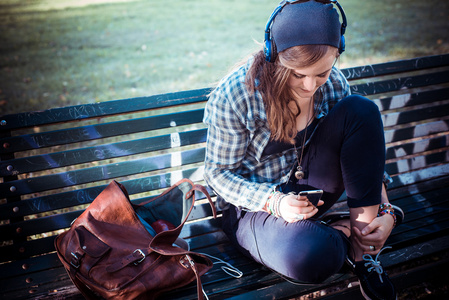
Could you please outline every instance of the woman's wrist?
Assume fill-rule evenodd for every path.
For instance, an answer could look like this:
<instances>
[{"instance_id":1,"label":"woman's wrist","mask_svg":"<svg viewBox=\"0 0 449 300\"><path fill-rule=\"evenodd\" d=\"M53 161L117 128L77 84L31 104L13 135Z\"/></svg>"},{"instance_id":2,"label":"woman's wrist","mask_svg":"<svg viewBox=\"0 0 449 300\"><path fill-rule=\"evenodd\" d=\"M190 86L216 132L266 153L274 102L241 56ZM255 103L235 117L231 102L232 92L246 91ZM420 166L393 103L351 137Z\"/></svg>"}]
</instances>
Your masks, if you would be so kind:
<instances>
[{"instance_id":1,"label":"woman's wrist","mask_svg":"<svg viewBox=\"0 0 449 300\"><path fill-rule=\"evenodd\" d=\"M392 216L394 221L393 227L397 226L396 225L396 215L394 214L394 210L393 206L389 203L382 203L379 207L378 215L379 217L382 216L387 215L387 214Z\"/></svg>"},{"instance_id":2,"label":"woman's wrist","mask_svg":"<svg viewBox=\"0 0 449 300\"><path fill-rule=\"evenodd\" d=\"M270 214L278 218L282 217L281 214L280 209L280 205L281 201L286 195L278 191L273 191L268 198L267 202L264 208L266 208L264 210Z\"/></svg>"}]
</instances>

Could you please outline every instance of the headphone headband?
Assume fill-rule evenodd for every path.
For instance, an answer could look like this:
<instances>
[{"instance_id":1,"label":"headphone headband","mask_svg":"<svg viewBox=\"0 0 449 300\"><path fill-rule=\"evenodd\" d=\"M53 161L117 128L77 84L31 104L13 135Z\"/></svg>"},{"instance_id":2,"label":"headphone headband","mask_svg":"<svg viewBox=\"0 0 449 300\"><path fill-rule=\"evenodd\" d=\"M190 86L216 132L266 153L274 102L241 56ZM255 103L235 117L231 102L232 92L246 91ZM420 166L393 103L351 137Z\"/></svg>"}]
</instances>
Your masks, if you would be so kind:
<instances>
[{"instance_id":1,"label":"headphone headband","mask_svg":"<svg viewBox=\"0 0 449 300\"><path fill-rule=\"evenodd\" d=\"M264 45L265 59L270 62L274 62L277 55L271 31L273 23L276 17L282 10L287 4L293 4L301 0L283 0L275 9L268 20L265 28ZM330 0L330 3L335 4L340 12L340 15L342 19L340 30L340 44L338 45L338 49L340 54L345 51L345 42L344 35L346 30L347 24L346 16L343 9L337 0Z\"/></svg>"}]
</instances>

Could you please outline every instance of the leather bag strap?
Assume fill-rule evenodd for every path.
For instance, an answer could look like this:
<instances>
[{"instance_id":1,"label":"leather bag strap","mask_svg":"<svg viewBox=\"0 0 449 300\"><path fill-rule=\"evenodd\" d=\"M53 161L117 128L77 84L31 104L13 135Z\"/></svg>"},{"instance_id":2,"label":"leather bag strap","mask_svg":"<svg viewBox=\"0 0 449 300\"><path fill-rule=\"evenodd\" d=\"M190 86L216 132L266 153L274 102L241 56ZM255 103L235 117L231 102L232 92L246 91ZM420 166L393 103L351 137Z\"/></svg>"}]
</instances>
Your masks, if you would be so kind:
<instances>
[{"instance_id":1,"label":"leather bag strap","mask_svg":"<svg viewBox=\"0 0 449 300\"><path fill-rule=\"evenodd\" d=\"M202 286L201 277L199 273L193 260L189 255L186 255L186 257L187 257L196 277L197 285L197 292L198 300L202 300L204 299L203 294L203 290Z\"/></svg>"},{"instance_id":2,"label":"leather bag strap","mask_svg":"<svg viewBox=\"0 0 449 300\"><path fill-rule=\"evenodd\" d=\"M177 187L183 183L188 182L192 187L192 188L186 195L187 198L194 197L194 190L199 191L203 193L206 196L211 207L214 218L218 217L217 216L216 209L214 204L207 190L204 186L198 184L194 184L190 179L184 178L179 181L166 190L161 194L155 198L146 201L138 204L135 206L143 206L166 194L170 193L173 189ZM195 199L193 199L194 203Z\"/></svg>"},{"instance_id":3,"label":"leather bag strap","mask_svg":"<svg viewBox=\"0 0 449 300\"><path fill-rule=\"evenodd\" d=\"M198 184L194 184L190 179L184 178L175 184L165 191L159 196L155 198L145 202L139 204L139 206L148 204L149 202L154 201L158 198L161 197L170 192L170 191L183 183L188 182L192 188L186 193L184 201L187 199L192 198L192 203L189 211L179 226L173 229L158 233L153 239L150 244L150 249L162 254L167 255L171 254L173 255L180 254L178 249L173 249L172 245L178 237L194 206L195 200L195 191L199 191L203 193L207 198L211 207L214 218L218 217L217 216L215 207L209 194L206 189L202 186Z\"/></svg>"},{"instance_id":4,"label":"leather bag strap","mask_svg":"<svg viewBox=\"0 0 449 300\"><path fill-rule=\"evenodd\" d=\"M213 216L215 219L217 216L217 214L215 206L207 190L204 186L197 184L195 184L192 189L193 190L199 191L204 194L207 198L212 210Z\"/></svg>"}]
</instances>

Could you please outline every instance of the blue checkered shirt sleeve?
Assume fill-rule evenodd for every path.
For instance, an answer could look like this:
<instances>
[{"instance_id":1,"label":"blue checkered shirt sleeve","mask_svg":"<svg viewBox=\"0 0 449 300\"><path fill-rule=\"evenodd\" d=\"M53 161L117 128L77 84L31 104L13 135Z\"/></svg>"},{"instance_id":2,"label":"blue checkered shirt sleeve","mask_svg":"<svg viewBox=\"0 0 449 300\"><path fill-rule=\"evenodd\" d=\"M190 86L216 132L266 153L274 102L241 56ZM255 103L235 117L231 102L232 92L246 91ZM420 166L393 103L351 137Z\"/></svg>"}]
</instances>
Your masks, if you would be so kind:
<instances>
[{"instance_id":1,"label":"blue checkered shirt sleeve","mask_svg":"<svg viewBox=\"0 0 449 300\"><path fill-rule=\"evenodd\" d=\"M216 88L210 97L205 109L204 121L208 126L205 167L205 180L221 198L234 205L248 210L257 211L262 209L271 190L277 186L261 178L260 172L254 169L258 163L252 158L263 151L264 141L269 135L269 130L265 130L265 137L263 133L264 129L260 124L266 123L262 119L266 118L264 114L263 102L247 92L244 82L245 71L243 68L224 80L223 84ZM266 178L277 178L270 173ZM276 172L276 167L266 171Z\"/></svg>"}]
</instances>

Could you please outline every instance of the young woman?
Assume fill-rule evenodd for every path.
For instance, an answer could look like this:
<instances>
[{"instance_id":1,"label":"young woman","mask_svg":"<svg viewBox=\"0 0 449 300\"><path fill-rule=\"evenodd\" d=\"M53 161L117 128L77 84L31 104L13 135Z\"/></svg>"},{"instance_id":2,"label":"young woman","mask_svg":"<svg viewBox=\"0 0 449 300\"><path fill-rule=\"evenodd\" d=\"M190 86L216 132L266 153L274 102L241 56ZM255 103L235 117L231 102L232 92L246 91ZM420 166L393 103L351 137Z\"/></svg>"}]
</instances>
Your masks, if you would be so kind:
<instances>
[{"instance_id":1,"label":"young woman","mask_svg":"<svg viewBox=\"0 0 449 300\"><path fill-rule=\"evenodd\" d=\"M371 100L358 96L351 96L347 80L334 65L344 47L345 15L338 3L327 1L283 1L274 11L267 24L264 51L258 52L244 64L224 78L212 93L206 107L204 121L208 127L208 134L205 164L205 179L218 195L217 204L223 211L223 229L243 253L277 272L301 282L318 283L339 271L348 257L360 280L362 292L367 299L396 299L394 288L375 255L379 253L392 230L400 209L389 204L384 183L390 178L384 173L385 157L385 146L383 126L378 108ZM323 215L340 197L346 190L349 213ZM305 190L323 190L322 198L316 205L312 205L308 196L298 195ZM343 21L342 25L333 3L339 8Z\"/></svg>"}]
</instances>

